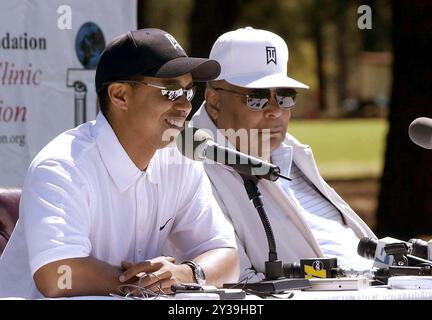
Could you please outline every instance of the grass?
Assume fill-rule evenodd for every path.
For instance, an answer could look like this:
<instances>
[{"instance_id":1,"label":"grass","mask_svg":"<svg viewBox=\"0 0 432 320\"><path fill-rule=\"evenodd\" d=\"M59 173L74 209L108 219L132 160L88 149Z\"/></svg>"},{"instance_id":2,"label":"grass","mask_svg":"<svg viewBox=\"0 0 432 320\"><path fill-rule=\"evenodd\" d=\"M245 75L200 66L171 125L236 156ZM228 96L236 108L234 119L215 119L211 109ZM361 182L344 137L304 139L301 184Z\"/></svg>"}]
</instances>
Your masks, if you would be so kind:
<instances>
[{"instance_id":1,"label":"grass","mask_svg":"<svg viewBox=\"0 0 432 320\"><path fill-rule=\"evenodd\" d=\"M346 179L379 177L382 172L385 148L385 143L388 126L386 119L344 119L342 120L291 120L289 125L288 132L292 134L303 143L311 146L320 171L324 178L331 179Z\"/></svg>"}]
</instances>

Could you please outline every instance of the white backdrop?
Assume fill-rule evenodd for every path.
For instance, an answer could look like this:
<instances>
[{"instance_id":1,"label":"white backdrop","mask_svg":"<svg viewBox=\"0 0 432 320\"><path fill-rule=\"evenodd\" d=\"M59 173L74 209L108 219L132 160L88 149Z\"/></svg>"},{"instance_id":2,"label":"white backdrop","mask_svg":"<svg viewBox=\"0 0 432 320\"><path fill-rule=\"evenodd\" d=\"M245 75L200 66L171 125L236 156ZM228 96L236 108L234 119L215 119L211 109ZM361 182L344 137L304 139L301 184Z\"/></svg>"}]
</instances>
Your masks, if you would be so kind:
<instances>
[{"instance_id":1,"label":"white backdrop","mask_svg":"<svg viewBox=\"0 0 432 320\"><path fill-rule=\"evenodd\" d=\"M0 187L21 187L30 161L41 149L46 144L60 133L75 126L85 120L93 120L97 114L94 81L94 69L99 53L112 38L129 30L136 29L136 0L11 0L0 0ZM83 94L72 85L79 80L86 87L87 93ZM85 117L82 116L83 100L86 105Z\"/></svg>"}]
</instances>

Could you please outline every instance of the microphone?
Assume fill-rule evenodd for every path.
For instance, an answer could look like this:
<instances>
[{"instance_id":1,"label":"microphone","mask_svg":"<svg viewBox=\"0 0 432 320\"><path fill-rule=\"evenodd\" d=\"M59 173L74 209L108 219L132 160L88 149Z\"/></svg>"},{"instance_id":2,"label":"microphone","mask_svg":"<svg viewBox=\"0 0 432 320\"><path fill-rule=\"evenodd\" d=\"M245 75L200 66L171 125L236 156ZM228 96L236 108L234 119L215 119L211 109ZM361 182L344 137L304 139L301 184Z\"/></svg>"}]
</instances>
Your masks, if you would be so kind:
<instances>
[{"instance_id":1,"label":"microphone","mask_svg":"<svg viewBox=\"0 0 432 320\"><path fill-rule=\"evenodd\" d=\"M342 273L342 269L338 268L337 263L337 258L310 258L308 259L300 259L300 262L287 263L283 264L283 273L286 278L334 278Z\"/></svg>"},{"instance_id":2,"label":"microphone","mask_svg":"<svg viewBox=\"0 0 432 320\"><path fill-rule=\"evenodd\" d=\"M207 159L231 167L241 175L252 176L265 179L272 181L276 181L280 177L290 181L291 179L282 175L279 167L235 150L221 146L215 143L211 135L204 130L191 127L187 127L176 137L176 145L178 150L187 158L197 161L203 161Z\"/></svg>"},{"instance_id":3,"label":"microphone","mask_svg":"<svg viewBox=\"0 0 432 320\"><path fill-rule=\"evenodd\" d=\"M425 241L420 239L410 239L408 242L410 243L412 247L411 254L415 256L423 258L423 259L432 260L432 240L428 241Z\"/></svg>"},{"instance_id":4,"label":"microphone","mask_svg":"<svg viewBox=\"0 0 432 320\"><path fill-rule=\"evenodd\" d=\"M397 253L399 258L403 254L406 265L413 266L417 266L423 264L431 265L430 261L421 258L407 253L412 253L412 244L396 239L388 237L378 240L368 237L364 237L360 239L357 250L359 255L367 259L374 260L374 267L383 268L398 264L400 266L400 261L394 261ZM392 253L393 250L394 256Z\"/></svg>"},{"instance_id":5,"label":"microphone","mask_svg":"<svg viewBox=\"0 0 432 320\"><path fill-rule=\"evenodd\" d=\"M421 117L416 119L410 124L409 129L409 136L412 141L419 146L428 149L432 149L432 119L424 117Z\"/></svg>"}]
</instances>

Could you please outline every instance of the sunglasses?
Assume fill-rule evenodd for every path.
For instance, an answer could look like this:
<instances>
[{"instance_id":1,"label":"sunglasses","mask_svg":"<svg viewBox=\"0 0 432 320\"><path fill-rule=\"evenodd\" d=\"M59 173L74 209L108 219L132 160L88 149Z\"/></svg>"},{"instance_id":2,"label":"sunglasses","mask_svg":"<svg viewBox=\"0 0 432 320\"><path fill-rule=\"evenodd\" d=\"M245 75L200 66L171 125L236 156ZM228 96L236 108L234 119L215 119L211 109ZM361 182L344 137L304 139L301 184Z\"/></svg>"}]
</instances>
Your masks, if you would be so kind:
<instances>
[{"instance_id":1,"label":"sunglasses","mask_svg":"<svg viewBox=\"0 0 432 320\"><path fill-rule=\"evenodd\" d=\"M140 84L160 89L161 94L168 100L173 102L177 100L184 95L188 101L192 100L195 94L195 89L196 89L193 85L191 88L187 89L180 87L176 84L161 86L153 84L140 81L130 80L121 80L116 82L133 83Z\"/></svg>"},{"instance_id":2,"label":"sunglasses","mask_svg":"<svg viewBox=\"0 0 432 320\"><path fill-rule=\"evenodd\" d=\"M221 88L212 88L215 90L220 90L239 95L246 97L246 104L250 110L254 111L258 111L262 110L266 107L268 102L271 98L271 91L268 89L256 89L252 91L248 94L244 94L239 92L227 89ZM290 109L294 107L297 93L297 91L293 89L289 88L276 88L276 100L280 108L286 110Z\"/></svg>"}]
</instances>

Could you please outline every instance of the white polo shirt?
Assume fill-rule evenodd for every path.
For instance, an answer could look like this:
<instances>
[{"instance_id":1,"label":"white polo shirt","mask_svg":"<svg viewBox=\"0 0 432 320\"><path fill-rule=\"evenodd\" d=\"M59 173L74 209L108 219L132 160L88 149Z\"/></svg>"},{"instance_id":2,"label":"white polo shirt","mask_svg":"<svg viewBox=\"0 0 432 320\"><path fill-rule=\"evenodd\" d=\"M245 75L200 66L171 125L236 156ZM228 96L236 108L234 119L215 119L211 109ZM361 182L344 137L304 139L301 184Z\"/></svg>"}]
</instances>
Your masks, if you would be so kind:
<instances>
[{"instance_id":1,"label":"white polo shirt","mask_svg":"<svg viewBox=\"0 0 432 320\"><path fill-rule=\"evenodd\" d=\"M233 228L226 220L212 194L210 183L200 163L187 160L174 148L165 148L157 151L145 171L140 171L128 156L104 116L100 112L97 119L61 134L46 146L31 163L24 183L20 207L20 218L9 242L0 260L0 297L11 296L29 298L41 297L33 281L33 274L41 267L51 262L63 259L92 256L118 267L122 260L137 262L160 256L167 241L190 259L208 250L224 247L236 248Z\"/></svg>"}]
</instances>

